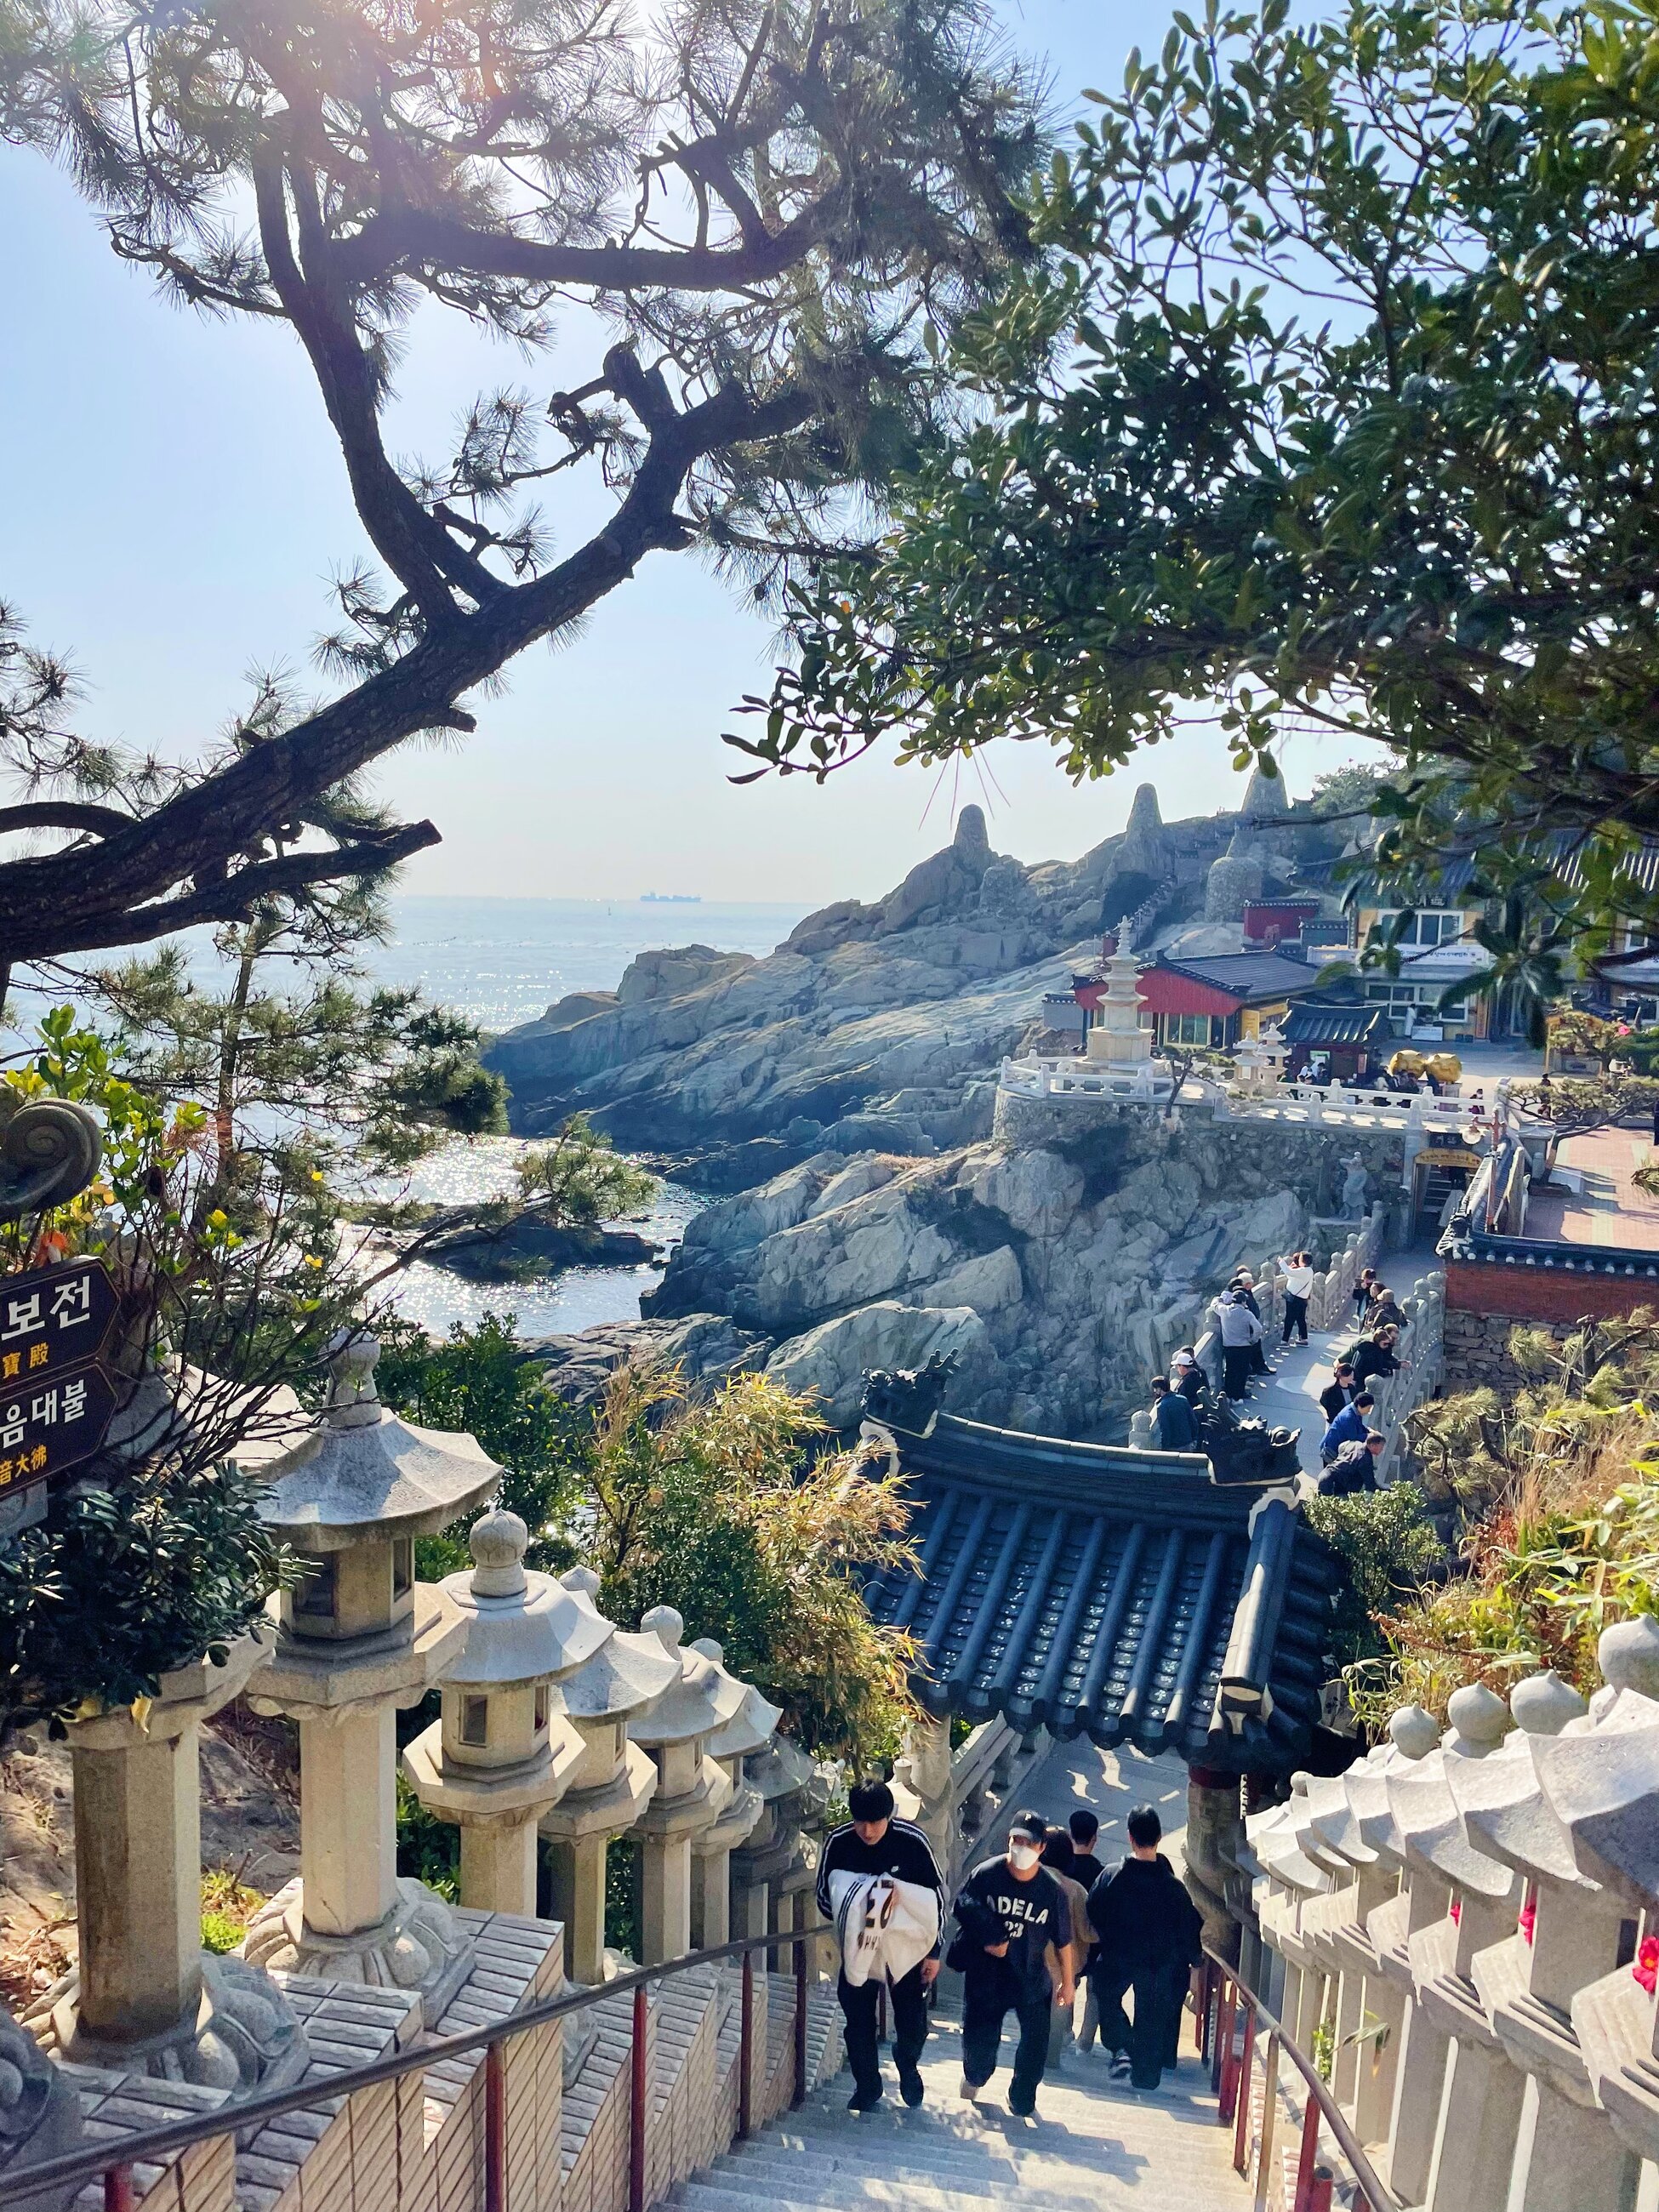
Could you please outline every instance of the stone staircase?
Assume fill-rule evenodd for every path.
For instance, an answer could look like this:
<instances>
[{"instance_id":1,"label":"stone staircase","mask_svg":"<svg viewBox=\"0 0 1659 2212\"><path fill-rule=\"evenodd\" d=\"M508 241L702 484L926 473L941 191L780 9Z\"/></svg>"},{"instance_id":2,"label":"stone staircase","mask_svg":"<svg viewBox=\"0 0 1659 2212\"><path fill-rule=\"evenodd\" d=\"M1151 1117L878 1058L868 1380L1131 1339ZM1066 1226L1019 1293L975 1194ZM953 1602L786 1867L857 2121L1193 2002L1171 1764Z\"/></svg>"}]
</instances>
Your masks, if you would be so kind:
<instances>
[{"instance_id":1,"label":"stone staircase","mask_svg":"<svg viewBox=\"0 0 1659 2212\"><path fill-rule=\"evenodd\" d=\"M927 2095L922 2108L908 2112L898 2100L888 2058L886 2100L872 2112L856 2116L845 2110L851 2077L843 2071L795 2111L678 2186L668 2203L692 2212L844 2212L859 2205L890 2212L1243 2212L1250 2195L1231 2166L1231 2134L1219 2127L1206 2072L1189 2051L1158 2094L1140 2095L1109 2081L1103 2060L1072 2055L1043 2081L1034 2122L1011 2116L1004 2100L1012 2040L1004 2040L1003 2065L976 2106L959 2099L959 2038L956 2021L937 2019L921 2065Z\"/></svg>"}]
</instances>

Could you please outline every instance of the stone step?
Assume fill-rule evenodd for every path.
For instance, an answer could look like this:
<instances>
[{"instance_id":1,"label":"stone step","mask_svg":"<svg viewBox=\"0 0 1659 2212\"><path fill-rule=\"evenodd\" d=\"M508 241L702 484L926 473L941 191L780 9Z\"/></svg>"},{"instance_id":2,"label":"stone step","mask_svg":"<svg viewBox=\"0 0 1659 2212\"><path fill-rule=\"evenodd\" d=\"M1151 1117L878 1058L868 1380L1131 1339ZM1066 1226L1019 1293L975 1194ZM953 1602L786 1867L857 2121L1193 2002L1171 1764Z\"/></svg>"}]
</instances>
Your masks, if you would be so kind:
<instances>
[{"instance_id":1,"label":"stone step","mask_svg":"<svg viewBox=\"0 0 1659 2212\"><path fill-rule=\"evenodd\" d=\"M726 2188L746 2185L758 2191L763 2184L781 2198L805 2205L837 2207L851 2202L878 2205L903 2203L910 2189L925 2186L950 2198L950 2212L982 2212L987 2200L1007 2202L1013 2191L1024 2200L1026 2185L1018 2172L1004 2164L974 2172L947 2171L927 2162L921 2154L900 2164L884 2162L878 2166L840 2159L821 2160L743 2152L717 2160L705 2175L711 2185ZM1097 2190L1079 2174L1076 2187L1046 2186L1044 2198L1066 2212L1091 2212L1098 2200Z\"/></svg>"},{"instance_id":2,"label":"stone step","mask_svg":"<svg viewBox=\"0 0 1659 2212\"><path fill-rule=\"evenodd\" d=\"M715 2180L683 2183L668 2202L683 2212L750 2212L763 2203L772 2212L821 2212L825 2204L886 2206L896 2212L972 2212L984 2202L924 2183L908 2183L878 2198L859 2191L835 2197L780 2197L770 2178L732 2176ZM1039 2187L1022 2184L1018 2200L1021 2212L1077 2212L1080 2206L1091 2212L1115 2212L1146 2203L1133 2176L1116 2185L1084 2197L1073 2194L1058 2197Z\"/></svg>"}]
</instances>

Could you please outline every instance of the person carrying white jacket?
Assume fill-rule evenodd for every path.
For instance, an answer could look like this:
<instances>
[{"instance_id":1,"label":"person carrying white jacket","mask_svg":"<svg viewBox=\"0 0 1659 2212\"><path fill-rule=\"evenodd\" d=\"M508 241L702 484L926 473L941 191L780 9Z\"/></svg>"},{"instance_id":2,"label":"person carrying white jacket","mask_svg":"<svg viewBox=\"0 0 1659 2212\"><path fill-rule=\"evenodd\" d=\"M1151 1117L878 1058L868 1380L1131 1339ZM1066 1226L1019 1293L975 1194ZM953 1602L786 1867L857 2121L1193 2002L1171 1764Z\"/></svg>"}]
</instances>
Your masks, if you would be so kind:
<instances>
[{"instance_id":1,"label":"person carrying white jacket","mask_svg":"<svg viewBox=\"0 0 1659 2212\"><path fill-rule=\"evenodd\" d=\"M844 2015L847 2057L856 2085L848 2109L864 2112L884 2096L876 2025L878 1993L884 1982L891 1990L895 2057L902 2097L908 2106L920 2106L924 2092L918 2062L928 2033L927 1992L939 1971L939 1936L943 1915L944 1879L923 1829L896 1816L893 1793L885 1782L864 1782L848 1791L849 1821L831 1832L820 1857L817 1890L818 1910L835 1923L843 1954L836 1993Z\"/></svg>"}]
</instances>

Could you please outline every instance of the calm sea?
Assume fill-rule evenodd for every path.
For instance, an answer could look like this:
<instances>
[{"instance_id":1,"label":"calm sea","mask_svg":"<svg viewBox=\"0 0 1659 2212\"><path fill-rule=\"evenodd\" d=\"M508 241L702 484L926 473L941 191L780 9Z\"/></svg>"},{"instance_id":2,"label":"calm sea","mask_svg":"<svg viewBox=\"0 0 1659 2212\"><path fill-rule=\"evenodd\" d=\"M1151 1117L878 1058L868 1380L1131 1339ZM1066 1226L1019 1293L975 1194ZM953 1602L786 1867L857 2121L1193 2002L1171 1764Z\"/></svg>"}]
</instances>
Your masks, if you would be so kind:
<instances>
[{"instance_id":1,"label":"calm sea","mask_svg":"<svg viewBox=\"0 0 1659 2212\"><path fill-rule=\"evenodd\" d=\"M429 999L459 1009L491 1030L500 1030L538 1018L550 1004L571 991L614 988L629 963L643 950L698 944L760 956L773 950L809 909L805 905L464 897L406 897L394 901L396 942L372 951L368 963L376 975L390 984L419 983Z\"/></svg>"},{"instance_id":2,"label":"calm sea","mask_svg":"<svg viewBox=\"0 0 1659 2212\"><path fill-rule=\"evenodd\" d=\"M614 988L629 961L643 950L696 944L761 956L775 948L809 909L805 905L410 896L395 902L396 941L373 951L367 964L387 984L419 984L429 999L464 1012L489 1030L500 1030L537 1018L555 1000L572 991ZM662 1279L660 1267L569 1269L557 1276L511 1286L474 1285L441 1268L417 1264L404 1278L398 1301L403 1310L434 1333L495 1313L514 1313L525 1336L573 1332L599 1323L638 1317L641 1295ZM416 1194L444 1201L484 1196L510 1186L518 1141L493 1139L452 1147L418 1172ZM672 1246L702 1202L693 1193L665 1182L650 1211L629 1224Z\"/></svg>"},{"instance_id":3,"label":"calm sea","mask_svg":"<svg viewBox=\"0 0 1659 2212\"><path fill-rule=\"evenodd\" d=\"M411 896L393 900L393 940L368 951L362 962L373 978L390 985L419 984L426 996L496 1032L530 1020L570 991L615 988L629 961L644 950L696 944L761 956L774 949L810 908L804 904ZM402 1279L397 1303L434 1334L490 1313L515 1315L525 1336L573 1332L605 1322L638 1318L640 1296L662 1279L658 1267L574 1269L526 1284L479 1285L435 1267L416 1265ZM452 1146L413 1177L413 1194L435 1201L485 1197L511 1188L519 1140L501 1138ZM672 1245L702 1200L672 1183L663 1185L651 1210L628 1224ZM205 980L216 963L208 933L194 932L185 945ZM51 1000L18 992L14 997L26 1029Z\"/></svg>"}]
</instances>

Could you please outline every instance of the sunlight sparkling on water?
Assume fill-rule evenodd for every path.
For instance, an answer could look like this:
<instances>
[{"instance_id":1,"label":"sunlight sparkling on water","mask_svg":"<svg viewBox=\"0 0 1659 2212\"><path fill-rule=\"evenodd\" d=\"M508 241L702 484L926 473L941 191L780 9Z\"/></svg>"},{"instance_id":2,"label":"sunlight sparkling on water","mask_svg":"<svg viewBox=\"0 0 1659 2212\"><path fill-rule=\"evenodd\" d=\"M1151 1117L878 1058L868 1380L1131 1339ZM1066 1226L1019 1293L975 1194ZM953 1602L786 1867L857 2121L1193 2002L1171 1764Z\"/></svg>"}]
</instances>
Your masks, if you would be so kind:
<instances>
[{"instance_id":1,"label":"sunlight sparkling on water","mask_svg":"<svg viewBox=\"0 0 1659 2212\"><path fill-rule=\"evenodd\" d=\"M398 1311L434 1334L444 1334L456 1322L475 1326L488 1315L514 1316L520 1337L574 1333L605 1322L638 1318L640 1297L661 1282L662 1266L579 1267L526 1282L478 1283L444 1267L417 1261L398 1279L393 1294ZM408 1194L427 1202L443 1204L482 1200L512 1190L518 1157L528 1147L522 1139L477 1139L452 1146L412 1170ZM686 1223L708 1201L677 1183L664 1181L651 1207L608 1225L632 1229L671 1248L678 1243Z\"/></svg>"}]
</instances>

